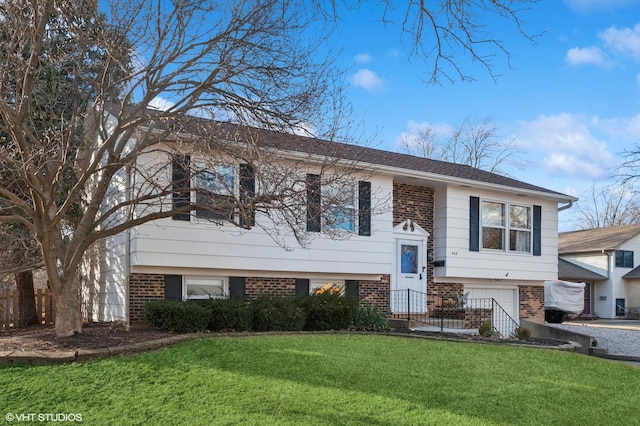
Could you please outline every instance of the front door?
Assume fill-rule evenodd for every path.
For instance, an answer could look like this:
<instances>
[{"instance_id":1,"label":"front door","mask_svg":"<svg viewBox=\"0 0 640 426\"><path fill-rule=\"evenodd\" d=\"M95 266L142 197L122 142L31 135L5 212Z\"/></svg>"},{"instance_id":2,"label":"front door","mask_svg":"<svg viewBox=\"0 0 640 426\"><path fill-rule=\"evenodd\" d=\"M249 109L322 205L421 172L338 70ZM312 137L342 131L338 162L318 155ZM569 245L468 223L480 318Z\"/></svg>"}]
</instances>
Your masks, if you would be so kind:
<instances>
[{"instance_id":1,"label":"front door","mask_svg":"<svg viewBox=\"0 0 640 426\"><path fill-rule=\"evenodd\" d=\"M394 295L392 303L392 309L394 313L402 312L421 313L426 313L426 278L425 257L423 245L423 241L415 240L405 240L399 239L397 242L397 250L396 267Z\"/></svg>"}]
</instances>

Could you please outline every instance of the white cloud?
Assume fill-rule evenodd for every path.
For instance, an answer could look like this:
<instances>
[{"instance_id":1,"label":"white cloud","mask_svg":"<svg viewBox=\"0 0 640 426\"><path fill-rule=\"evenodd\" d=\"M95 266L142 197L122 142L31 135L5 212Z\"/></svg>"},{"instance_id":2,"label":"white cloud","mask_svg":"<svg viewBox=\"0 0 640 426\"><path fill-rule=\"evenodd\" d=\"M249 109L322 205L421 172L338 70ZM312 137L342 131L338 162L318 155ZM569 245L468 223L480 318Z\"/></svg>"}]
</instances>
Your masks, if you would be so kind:
<instances>
[{"instance_id":1,"label":"white cloud","mask_svg":"<svg viewBox=\"0 0 640 426\"><path fill-rule=\"evenodd\" d=\"M368 53L361 53L356 55L355 55L354 59L355 63L364 64L364 63L368 63L372 61L372 58L370 54Z\"/></svg>"},{"instance_id":2,"label":"white cloud","mask_svg":"<svg viewBox=\"0 0 640 426\"><path fill-rule=\"evenodd\" d=\"M583 48L575 47L569 50L568 50L565 58L570 64L576 66L586 64L591 64L605 66L609 66L609 62L605 57L603 51L597 47L589 47Z\"/></svg>"},{"instance_id":3,"label":"white cloud","mask_svg":"<svg viewBox=\"0 0 640 426\"><path fill-rule=\"evenodd\" d=\"M636 143L640 134L640 114L627 118L614 118L598 120L597 125L600 130L615 139L628 144L631 143Z\"/></svg>"},{"instance_id":4,"label":"white cloud","mask_svg":"<svg viewBox=\"0 0 640 426\"><path fill-rule=\"evenodd\" d=\"M351 82L354 86L361 87L370 92L375 91L381 90L384 86L384 81L374 72L366 68L360 68L351 78Z\"/></svg>"},{"instance_id":5,"label":"white cloud","mask_svg":"<svg viewBox=\"0 0 640 426\"><path fill-rule=\"evenodd\" d=\"M610 152L606 142L596 137L600 121L581 116L564 113L559 115L541 116L531 122L519 122L518 141L533 152L538 152L542 159L542 166L548 175L562 177L571 177L585 179L605 178L610 176L615 165L614 155Z\"/></svg>"},{"instance_id":6,"label":"white cloud","mask_svg":"<svg viewBox=\"0 0 640 426\"><path fill-rule=\"evenodd\" d=\"M600 38L605 42L606 46L619 53L625 56L634 58L635 59L640 59L640 24L638 24L633 28L621 28L611 27L599 34Z\"/></svg>"}]
</instances>

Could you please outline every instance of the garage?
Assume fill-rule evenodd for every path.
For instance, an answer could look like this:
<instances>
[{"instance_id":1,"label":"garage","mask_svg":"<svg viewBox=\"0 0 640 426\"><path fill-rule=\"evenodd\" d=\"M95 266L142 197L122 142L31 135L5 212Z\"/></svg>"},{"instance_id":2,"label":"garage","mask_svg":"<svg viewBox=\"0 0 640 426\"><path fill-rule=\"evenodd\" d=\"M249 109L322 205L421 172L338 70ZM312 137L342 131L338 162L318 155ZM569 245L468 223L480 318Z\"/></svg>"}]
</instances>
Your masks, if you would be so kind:
<instances>
[{"instance_id":1,"label":"garage","mask_svg":"<svg viewBox=\"0 0 640 426\"><path fill-rule=\"evenodd\" d=\"M470 300L470 307L480 307L482 306L473 306L482 303L479 301L484 300L488 304L490 299L494 299L506 313L517 323L519 323L518 294L518 289L515 287L478 287L470 285L465 285L465 292L469 293L468 297ZM500 313L499 309L493 311L493 324L503 336L509 336L514 332L515 328L511 322ZM482 307L486 306L483 302Z\"/></svg>"}]
</instances>

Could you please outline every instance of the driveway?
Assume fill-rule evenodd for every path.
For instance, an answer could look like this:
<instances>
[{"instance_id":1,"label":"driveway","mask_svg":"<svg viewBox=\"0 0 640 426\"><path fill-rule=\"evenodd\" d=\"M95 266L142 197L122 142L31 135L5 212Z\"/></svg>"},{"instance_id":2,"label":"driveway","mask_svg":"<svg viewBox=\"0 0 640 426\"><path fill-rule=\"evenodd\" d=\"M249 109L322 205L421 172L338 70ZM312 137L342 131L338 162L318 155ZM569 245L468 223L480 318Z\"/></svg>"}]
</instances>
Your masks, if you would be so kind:
<instances>
[{"instance_id":1,"label":"driveway","mask_svg":"<svg viewBox=\"0 0 640 426\"><path fill-rule=\"evenodd\" d=\"M594 337L598 347L608 349L608 354L636 357L640 360L640 320L610 319L602 319L600 320L578 321L567 321L561 324L553 324L547 323L548 326L560 328L587 335Z\"/></svg>"}]
</instances>

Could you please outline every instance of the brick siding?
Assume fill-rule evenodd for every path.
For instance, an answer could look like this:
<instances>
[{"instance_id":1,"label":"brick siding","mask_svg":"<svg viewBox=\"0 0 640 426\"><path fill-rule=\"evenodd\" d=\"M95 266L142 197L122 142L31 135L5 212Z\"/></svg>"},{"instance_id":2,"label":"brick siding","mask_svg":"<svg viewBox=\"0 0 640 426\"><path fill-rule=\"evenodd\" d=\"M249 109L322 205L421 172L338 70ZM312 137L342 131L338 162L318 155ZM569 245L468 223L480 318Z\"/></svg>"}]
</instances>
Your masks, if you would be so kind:
<instances>
[{"instance_id":1,"label":"brick siding","mask_svg":"<svg viewBox=\"0 0 640 426\"><path fill-rule=\"evenodd\" d=\"M271 278L247 277L245 283L245 293L248 298L253 299L260 295L289 296L295 296L295 278Z\"/></svg>"},{"instance_id":2,"label":"brick siding","mask_svg":"<svg viewBox=\"0 0 640 426\"><path fill-rule=\"evenodd\" d=\"M144 323L144 305L147 301L160 299L164 299L164 274L140 274L134 273L129 275L129 292L130 296L129 315L130 324L140 324Z\"/></svg>"},{"instance_id":3,"label":"brick siding","mask_svg":"<svg viewBox=\"0 0 640 426\"><path fill-rule=\"evenodd\" d=\"M537 322L544 323L544 286L519 286L519 310L520 319L526 319Z\"/></svg>"}]
</instances>

